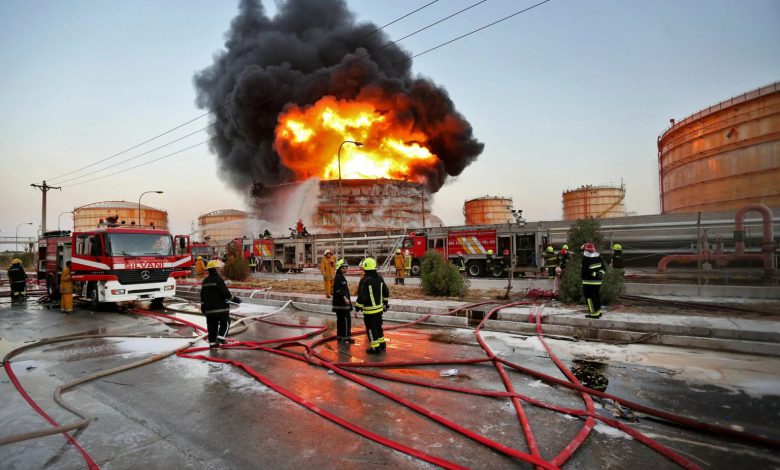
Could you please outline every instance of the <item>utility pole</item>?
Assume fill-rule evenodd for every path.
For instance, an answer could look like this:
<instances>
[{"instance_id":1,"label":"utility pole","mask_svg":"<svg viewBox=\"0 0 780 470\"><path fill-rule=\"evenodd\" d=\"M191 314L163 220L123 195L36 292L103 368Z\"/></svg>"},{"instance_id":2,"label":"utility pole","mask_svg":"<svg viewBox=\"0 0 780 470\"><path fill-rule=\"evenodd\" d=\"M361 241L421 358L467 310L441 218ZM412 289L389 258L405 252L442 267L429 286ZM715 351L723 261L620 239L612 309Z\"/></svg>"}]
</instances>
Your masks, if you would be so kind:
<instances>
[{"instance_id":1,"label":"utility pole","mask_svg":"<svg viewBox=\"0 0 780 470\"><path fill-rule=\"evenodd\" d=\"M41 233L41 237L46 231L46 222L47 200L47 191L51 189L57 189L61 190L61 187L55 187L47 185L46 181L44 179L41 185L35 184L31 184L31 186L40 189L42 192L42 212Z\"/></svg>"}]
</instances>

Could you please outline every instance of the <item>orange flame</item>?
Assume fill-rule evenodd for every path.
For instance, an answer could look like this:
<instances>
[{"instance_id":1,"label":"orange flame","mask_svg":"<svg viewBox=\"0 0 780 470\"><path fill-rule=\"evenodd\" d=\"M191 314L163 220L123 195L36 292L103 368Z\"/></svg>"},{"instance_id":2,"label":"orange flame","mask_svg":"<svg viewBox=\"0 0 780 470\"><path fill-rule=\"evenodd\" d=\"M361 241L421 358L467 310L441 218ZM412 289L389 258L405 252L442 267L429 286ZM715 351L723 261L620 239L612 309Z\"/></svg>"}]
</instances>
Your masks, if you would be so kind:
<instances>
[{"instance_id":1,"label":"orange flame","mask_svg":"<svg viewBox=\"0 0 780 470\"><path fill-rule=\"evenodd\" d=\"M419 179L420 170L437 165L439 159L426 147L427 137L421 132L413 129L411 124L400 121L394 112L385 105L366 101L344 101L327 95L306 109L294 105L280 115L276 129L275 148L285 166L289 168L301 179L312 177L323 179L337 179L339 175L338 153L340 145L341 177L345 179ZM348 143L340 144L347 140L362 142L363 146Z\"/></svg>"}]
</instances>

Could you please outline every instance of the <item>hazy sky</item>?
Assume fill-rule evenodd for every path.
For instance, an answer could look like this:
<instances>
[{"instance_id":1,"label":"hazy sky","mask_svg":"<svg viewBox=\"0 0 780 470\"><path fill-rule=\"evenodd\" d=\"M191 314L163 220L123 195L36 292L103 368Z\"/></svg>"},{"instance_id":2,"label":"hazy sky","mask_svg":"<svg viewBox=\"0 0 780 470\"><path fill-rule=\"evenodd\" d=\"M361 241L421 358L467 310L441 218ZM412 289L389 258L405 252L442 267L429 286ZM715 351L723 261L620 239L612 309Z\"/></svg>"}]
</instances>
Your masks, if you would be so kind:
<instances>
[{"instance_id":1,"label":"hazy sky","mask_svg":"<svg viewBox=\"0 0 780 470\"><path fill-rule=\"evenodd\" d=\"M413 71L444 87L486 148L477 161L435 195L434 212L448 224L461 224L463 200L484 195L510 196L528 220L554 220L562 218L561 192L587 184L626 184L626 209L642 214L659 213L656 139L672 118L680 119L714 103L780 79L780 2L776 0L700 1L553 0L540 7L413 60ZM193 74L212 64L212 55L223 47L224 35L237 11L237 2L194 0L140 0L127 2L6 0L0 3L0 124L0 228L3 236L14 236L18 223L40 223L41 194L29 185L51 179L113 155L204 113L194 105ZM205 132L106 171L68 182L64 180L117 162L208 126L208 118L202 118L175 132L96 167L54 181L63 191L49 191L48 228L56 228L59 214L85 204L108 200L136 201L147 190L164 190L164 195L146 194L143 203L168 210L172 232L189 232L198 215L217 209L245 209L245 196L228 188L217 175L216 157L203 145L147 166L91 182L75 184L145 162L208 139ZM464 14L399 43L414 55L537 2L490 0ZM358 19L383 25L417 8L429 0L347 0ZM472 0L443 0L385 29L394 40L476 2ZM19 236L33 236L33 226L21 226ZM68 213L61 218L64 230L72 227ZM276 4L265 1L271 15Z\"/></svg>"}]
</instances>

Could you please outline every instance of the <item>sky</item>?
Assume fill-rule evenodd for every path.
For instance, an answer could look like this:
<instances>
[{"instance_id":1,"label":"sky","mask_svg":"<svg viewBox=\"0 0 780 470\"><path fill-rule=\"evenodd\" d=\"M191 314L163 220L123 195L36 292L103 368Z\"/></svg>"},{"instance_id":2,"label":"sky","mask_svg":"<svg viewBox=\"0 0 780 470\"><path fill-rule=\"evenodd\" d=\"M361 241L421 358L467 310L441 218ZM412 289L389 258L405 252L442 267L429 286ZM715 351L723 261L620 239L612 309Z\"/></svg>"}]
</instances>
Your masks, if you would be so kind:
<instances>
[{"instance_id":1,"label":"sky","mask_svg":"<svg viewBox=\"0 0 780 470\"><path fill-rule=\"evenodd\" d=\"M434 195L433 212L448 225L463 224L463 201L484 195L510 197L528 221L562 219L562 191L586 185L626 185L625 209L635 214L657 214L659 207L656 139L673 118L679 120L722 100L780 80L780 3L776 0L682 0L678 1L552 0L525 13L413 59L412 71L443 86L486 148L479 158ZM125 150L204 114L195 104L194 74L212 64L212 56L224 46L224 35L237 11L237 1L178 0L136 0L131 2L6 0L0 3L0 170L5 179L0 189L0 236L33 236L41 220L41 192L29 185L46 180L63 189L48 191L48 229L73 228L68 210L98 201L123 200L137 203L142 192L160 190L164 194L145 194L142 203L167 210L172 233L190 233L200 214L220 209L247 209L247 198L220 179L215 157L205 144L208 115L162 137L88 169L62 176ZM488 0L460 15L398 43L409 53L415 55L536 3L516 0ZM430 0L346 0L358 20L384 25L422 6ZM477 2L477 0L442 0L383 30L395 40ZM118 166L87 176L83 175L187 135L181 141ZM196 147L142 167L89 181L192 146ZM269 16L276 11L275 3L264 1Z\"/></svg>"}]
</instances>

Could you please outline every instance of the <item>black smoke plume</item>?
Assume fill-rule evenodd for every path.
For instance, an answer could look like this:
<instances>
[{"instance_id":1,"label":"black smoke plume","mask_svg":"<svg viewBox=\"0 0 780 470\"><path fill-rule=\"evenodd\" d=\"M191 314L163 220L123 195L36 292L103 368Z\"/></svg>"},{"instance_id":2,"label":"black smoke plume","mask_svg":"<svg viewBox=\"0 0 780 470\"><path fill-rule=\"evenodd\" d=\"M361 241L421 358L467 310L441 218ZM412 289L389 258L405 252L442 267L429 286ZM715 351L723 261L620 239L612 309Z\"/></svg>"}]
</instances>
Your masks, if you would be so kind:
<instances>
[{"instance_id":1,"label":"black smoke plume","mask_svg":"<svg viewBox=\"0 0 780 470\"><path fill-rule=\"evenodd\" d=\"M254 183L267 187L296 180L296 176L283 165L273 148L278 115L289 105L307 106L328 95L344 100L375 93L396 104L395 110L416 129L429 136L429 149L440 158L439 164L422 175L431 193L439 190L448 176L457 176L482 153L484 145L474 138L471 126L455 108L446 91L428 79L411 76L409 54L396 45L389 45L387 36L371 23L357 23L343 0L290 0L279 3L277 16L269 18L259 0L241 0L238 17L232 21L224 49L216 54L214 64L196 74L194 81L198 93L197 106L215 111L216 123L212 131L215 138L211 148L218 156L221 174L237 189L245 191Z\"/></svg>"}]
</instances>

